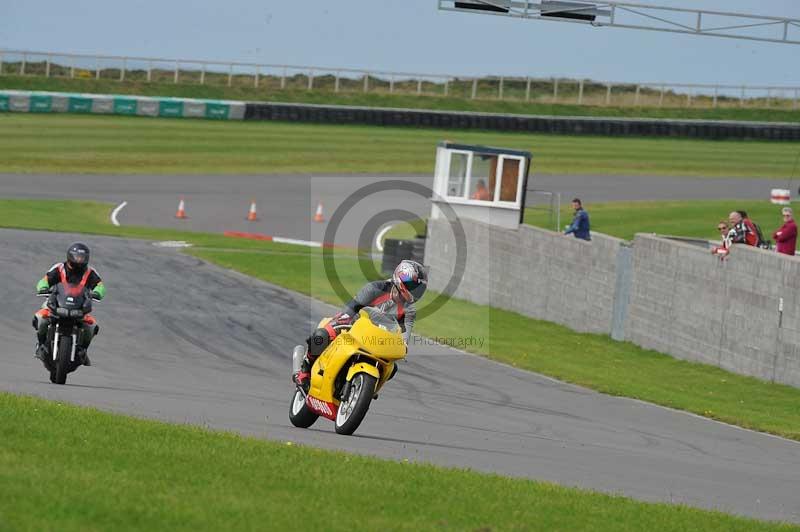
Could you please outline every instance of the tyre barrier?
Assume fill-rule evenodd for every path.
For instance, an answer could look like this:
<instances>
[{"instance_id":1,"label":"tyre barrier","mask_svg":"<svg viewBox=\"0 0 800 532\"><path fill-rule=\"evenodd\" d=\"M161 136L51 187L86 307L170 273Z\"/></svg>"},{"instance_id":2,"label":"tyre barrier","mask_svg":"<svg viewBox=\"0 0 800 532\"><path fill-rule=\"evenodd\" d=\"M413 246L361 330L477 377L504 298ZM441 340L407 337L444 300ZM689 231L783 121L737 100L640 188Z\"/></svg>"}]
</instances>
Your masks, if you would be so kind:
<instances>
[{"instance_id":1,"label":"tyre barrier","mask_svg":"<svg viewBox=\"0 0 800 532\"><path fill-rule=\"evenodd\" d=\"M402 260L413 260L424 264L425 246L425 238L416 238L414 239L385 239L381 268L383 273L387 274L391 274Z\"/></svg>"},{"instance_id":2,"label":"tyre barrier","mask_svg":"<svg viewBox=\"0 0 800 532\"><path fill-rule=\"evenodd\" d=\"M583 135L658 137L713 139L750 139L800 141L800 124L779 122L752 122L701 120L544 116L402 109L280 103L247 103L244 120L265 120L337 124L349 124L466 129Z\"/></svg>"}]
</instances>

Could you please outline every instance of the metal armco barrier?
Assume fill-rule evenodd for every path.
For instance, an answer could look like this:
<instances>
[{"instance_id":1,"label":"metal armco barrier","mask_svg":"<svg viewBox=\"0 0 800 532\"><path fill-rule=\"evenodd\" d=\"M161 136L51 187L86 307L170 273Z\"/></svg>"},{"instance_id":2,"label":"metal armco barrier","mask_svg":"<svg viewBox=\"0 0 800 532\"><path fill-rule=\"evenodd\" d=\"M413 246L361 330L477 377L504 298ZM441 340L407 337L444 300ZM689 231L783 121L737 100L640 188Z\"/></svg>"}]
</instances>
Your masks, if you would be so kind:
<instances>
[{"instance_id":1,"label":"metal armco barrier","mask_svg":"<svg viewBox=\"0 0 800 532\"><path fill-rule=\"evenodd\" d=\"M587 135L664 137L675 137L709 139L750 139L800 141L800 124L784 123L717 121L650 119L539 116L420 110L277 103L247 103L245 113L245 120L266 120L337 124L352 124L467 129Z\"/></svg>"}]
</instances>

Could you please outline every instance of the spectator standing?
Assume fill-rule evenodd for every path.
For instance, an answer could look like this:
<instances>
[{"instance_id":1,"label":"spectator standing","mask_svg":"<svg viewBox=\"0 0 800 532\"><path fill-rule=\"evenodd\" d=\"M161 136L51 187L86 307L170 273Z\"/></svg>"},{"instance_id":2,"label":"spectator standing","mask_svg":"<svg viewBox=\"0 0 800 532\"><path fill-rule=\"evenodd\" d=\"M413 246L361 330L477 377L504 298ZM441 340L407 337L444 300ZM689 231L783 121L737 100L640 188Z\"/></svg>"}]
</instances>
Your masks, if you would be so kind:
<instances>
[{"instance_id":1,"label":"spectator standing","mask_svg":"<svg viewBox=\"0 0 800 532\"><path fill-rule=\"evenodd\" d=\"M744 244L755 247L759 245L759 240L758 233L753 222L749 219L744 211L734 211L729 214L729 221L732 227L730 231L731 242L735 244Z\"/></svg>"},{"instance_id":2,"label":"spectator standing","mask_svg":"<svg viewBox=\"0 0 800 532\"><path fill-rule=\"evenodd\" d=\"M724 259L727 255L730 249L732 236L731 227L727 220L721 220L717 225L717 229L720 234L721 240L721 245L712 247L710 252L715 255L719 255L720 259Z\"/></svg>"},{"instance_id":3,"label":"spectator standing","mask_svg":"<svg viewBox=\"0 0 800 532\"><path fill-rule=\"evenodd\" d=\"M575 197L572 201L572 207L574 210L574 216L571 224L567 226L564 234L566 235L573 234L575 238L591 241L590 230L590 222L588 212L583 209L581 200Z\"/></svg>"},{"instance_id":4,"label":"spectator standing","mask_svg":"<svg viewBox=\"0 0 800 532\"><path fill-rule=\"evenodd\" d=\"M773 233L773 237L777 244L777 252L789 255L795 255L797 234L797 227L793 217L793 210L789 207L784 207L782 210L783 225L778 230Z\"/></svg>"}]
</instances>

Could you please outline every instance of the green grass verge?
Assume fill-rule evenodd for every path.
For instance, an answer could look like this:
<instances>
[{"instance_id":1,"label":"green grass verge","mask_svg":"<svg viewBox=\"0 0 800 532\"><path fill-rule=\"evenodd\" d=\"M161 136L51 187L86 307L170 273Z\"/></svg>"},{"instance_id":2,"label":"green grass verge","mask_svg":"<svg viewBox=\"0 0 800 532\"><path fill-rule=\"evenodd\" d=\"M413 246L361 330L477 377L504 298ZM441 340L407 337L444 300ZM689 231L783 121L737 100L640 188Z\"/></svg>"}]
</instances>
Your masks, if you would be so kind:
<instances>
[{"instance_id":1,"label":"green grass verge","mask_svg":"<svg viewBox=\"0 0 800 532\"><path fill-rule=\"evenodd\" d=\"M200 428L147 421L49 401L0 393L0 425L4 429L0 447L0 530L293 530L299 528L313 530L582 530L610 531L669 530L746 531L791 530L792 526L763 522L673 505L640 503L627 498L559 487L552 484L418 464L375 459L204 430Z\"/></svg>"},{"instance_id":2,"label":"green grass verge","mask_svg":"<svg viewBox=\"0 0 800 532\"><path fill-rule=\"evenodd\" d=\"M791 175L799 143L755 141L714 141L679 139L623 138L423 129L265 122L229 122L202 120L80 115L0 114L0 173L189 174L372 173L433 174L436 143L443 140L529 150L534 154L533 172L560 174L617 174L749 177L777 178Z\"/></svg>"},{"instance_id":3,"label":"green grass verge","mask_svg":"<svg viewBox=\"0 0 800 532\"><path fill-rule=\"evenodd\" d=\"M724 200L656 201L639 201L587 203L585 207L590 216L592 230L629 240L637 233L652 233L715 240L719 240L720 236L716 229L719 220L728 220L728 214L735 210L744 210L761 228L765 238L771 239L771 234L782 225L781 212L782 206L772 204L768 201L748 200ZM549 212L545 210L527 208L524 222L551 230L555 229ZM561 206L561 230L572 221L573 212L569 203Z\"/></svg>"},{"instance_id":4,"label":"green grass verge","mask_svg":"<svg viewBox=\"0 0 800 532\"><path fill-rule=\"evenodd\" d=\"M438 295L432 292L422 303L415 331L426 336L458 339L469 336L484 339L484 344L458 345L463 349L524 369L534 371L613 395L629 397L687 411L736 425L800 440L800 389L730 373L715 367L681 360L625 342L615 342L607 335L577 333L563 326L526 317L516 313L453 299L428 318L427 307ZM80 231L138 238L186 240L200 246L188 250L192 255L336 305L341 303L325 274L319 250L277 244L234 239L208 234L112 226L105 220L111 206L95 203L2 200L0 204L0 227L46 229ZM345 252L338 252L335 263L340 281L351 295L366 279L360 267L371 264ZM77 208L87 217L95 210L95 222L75 224ZM50 213L43 222L42 211Z\"/></svg>"},{"instance_id":5,"label":"green grass verge","mask_svg":"<svg viewBox=\"0 0 800 532\"><path fill-rule=\"evenodd\" d=\"M470 99L466 94L461 97L448 97L425 95L351 92L336 93L322 90L310 91L297 88L284 90L263 87L259 89L239 84L231 87L222 84L212 85L162 83L138 81L121 82L105 79L74 79L5 75L0 78L0 88L7 89L108 94L127 94L255 101L291 102L376 107L409 108L441 110L538 115L611 117L637 117L650 118L792 122L800 122L800 112L787 109L750 109L734 107L704 108L684 108L685 98L673 100L674 107L655 107L558 104L518 101L499 101L488 94L479 99ZM550 97L549 93L542 98L546 102ZM592 94L585 92L588 101ZM524 99L524 92L517 96ZM604 86L601 97L605 97Z\"/></svg>"}]
</instances>

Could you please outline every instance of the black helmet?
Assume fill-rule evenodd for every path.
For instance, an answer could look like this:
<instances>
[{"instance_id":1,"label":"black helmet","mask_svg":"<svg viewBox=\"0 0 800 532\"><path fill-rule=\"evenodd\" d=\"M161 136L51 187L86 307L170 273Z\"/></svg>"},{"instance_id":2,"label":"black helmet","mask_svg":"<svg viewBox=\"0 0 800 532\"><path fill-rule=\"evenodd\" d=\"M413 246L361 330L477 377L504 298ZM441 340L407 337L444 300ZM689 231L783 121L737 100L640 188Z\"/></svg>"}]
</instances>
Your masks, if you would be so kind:
<instances>
[{"instance_id":1,"label":"black helmet","mask_svg":"<svg viewBox=\"0 0 800 532\"><path fill-rule=\"evenodd\" d=\"M402 298L407 303L411 303L420 299L427 289L427 276L423 266L417 262L410 260L403 260L396 268L392 276L391 280L394 286L397 290Z\"/></svg>"},{"instance_id":2,"label":"black helmet","mask_svg":"<svg viewBox=\"0 0 800 532\"><path fill-rule=\"evenodd\" d=\"M87 245L79 242L77 242L70 245L67 252L67 266L72 269L79 272L83 272L88 265L90 257L90 251Z\"/></svg>"}]
</instances>

